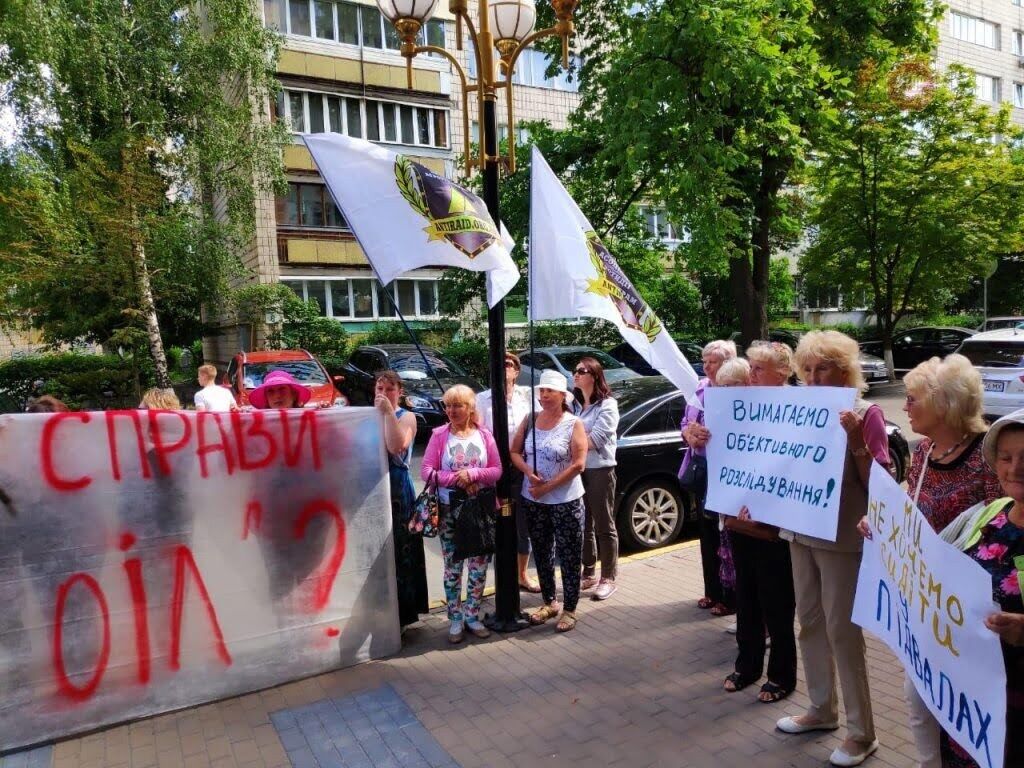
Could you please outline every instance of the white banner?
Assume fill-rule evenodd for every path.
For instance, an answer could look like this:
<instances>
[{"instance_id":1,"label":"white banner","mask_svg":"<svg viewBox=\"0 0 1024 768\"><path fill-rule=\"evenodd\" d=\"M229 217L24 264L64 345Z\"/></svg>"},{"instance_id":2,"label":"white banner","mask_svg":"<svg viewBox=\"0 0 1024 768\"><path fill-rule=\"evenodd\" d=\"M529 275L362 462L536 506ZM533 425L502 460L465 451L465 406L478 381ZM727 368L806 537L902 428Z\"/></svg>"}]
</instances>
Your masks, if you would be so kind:
<instances>
[{"instance_id":1,"label":"white banner","mask_svg":"<svg viewBox=\"0 0 1024 768\"><path fill-rule=\"evenodd\" d=\"M705 390L705 423L712 436L707 447L708 475L707 509L734 517L744 505L755 520L829 541L836 541L840 495L847 442L846 434L839 422L839 411L853 409L856 392L851 388L813 387L710 387Z\"/></svg>"},{"instance_id":2,"label":"white banner","mask_svg":"<svg viewBox=\"0 0 1024 768\"><path fill-rule=\"evenodd\" d=\"M530 294L529 309L534 319L555 319L589 317L606 319L616 325L623 337L645 360L673 383L690 401L696 389L698 377L654 312L645 302L604 245L582 212L554 174L537 148L532 149L530 229Z\"/></svg>"},{"instance_id":3,"label":"white banner","mask_svg":"<svg viewBox=\"0 0 1024 768\"><path fill-rule=\"evenodd\" d=\"M388 284L407 271L426 266L447 266L487 273L488 304L492 307L518 282L519 272L510 255L514 243L503 227L500 234L481 199L474 193L404 155L394 153L370 142L334 133L302 134L302 136L330 192L382 282Z\"/></svg>"},{"instance_id":4,"label":"white banner","mask_svg":"<svg viewBox=\"0 0 1024 768\"><path fill-rule=\"evenodd\" d=\"M0 415L0 751L276 685L395 652L400 646L387 466L380 415L370 408L239 413L128 411Z\"/></svg>"},{"instance_id":5,"label":"white banner","mask_svg":"<svg viewBox=\"0 0 1024 768\"><path fill-rule=\"evenodd\" d=\"M868 517L874 538L865 542L852 620L884 641L902 662L917 690L938 722L983 768L1002 768L1006 726L1006 675L999 637L984 626L984 618L1000 609L992 600L992 580L986 571L966 555L940 539L911 500L884 468L873 462L869 490Z\"/></svg>"}]
</instances>

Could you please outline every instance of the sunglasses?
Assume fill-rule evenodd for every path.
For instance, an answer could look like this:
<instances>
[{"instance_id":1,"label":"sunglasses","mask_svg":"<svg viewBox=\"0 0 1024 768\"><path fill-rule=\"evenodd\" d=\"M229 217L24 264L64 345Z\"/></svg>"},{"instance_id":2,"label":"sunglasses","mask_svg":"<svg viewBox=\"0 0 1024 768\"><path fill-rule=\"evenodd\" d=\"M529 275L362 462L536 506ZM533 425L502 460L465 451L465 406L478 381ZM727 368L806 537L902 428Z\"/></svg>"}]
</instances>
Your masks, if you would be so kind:
<instances>
[{"instance_id":1,"label":"sunglasses","mask_svg":"<svg viewBox=\"0 0 1024 768\"><path fill-rule=\"evenodd\" d=\"M516 364L512 361L507 359L504 363L504 367L507 368L517 368Z\"/></svg>"},{"instance_id":2,"label":"sunglasses","mask_svg":"<svg viewBox=\"0 0 1024 768\"><path fill-rule=\"evenodd\" d=\"M574 375L587 375L591 373L590 371L583 367L579 367L573 371Z\"/></svg>"}]
</instances>

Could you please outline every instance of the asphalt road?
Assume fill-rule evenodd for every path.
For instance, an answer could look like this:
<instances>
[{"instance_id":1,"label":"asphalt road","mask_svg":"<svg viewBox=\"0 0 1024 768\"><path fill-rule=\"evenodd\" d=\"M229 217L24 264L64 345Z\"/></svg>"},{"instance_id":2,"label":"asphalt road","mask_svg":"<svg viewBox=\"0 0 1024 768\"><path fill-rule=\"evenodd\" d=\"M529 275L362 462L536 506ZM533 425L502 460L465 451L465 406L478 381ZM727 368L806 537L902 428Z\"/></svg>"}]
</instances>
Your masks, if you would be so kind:
<instances>
[{"instance_id":1,"label":"asphalt road","mask_svg":"<svg viewBox=\"0 0 1024 768\"><path fill-rule=\"evenodd\" d=\"M910 429L906 413L902 410L905 402L905 391L901 381L888 385L883 385L868 393L867 399L877 404L882 408L886 418L900 426L909 443L912 450L921 437ZM425 548L429 595L432 604L445 599L442 584L443 562L438 539L425 539ZM422 483L419 479L421 460L426 443L416 443L411 470L417 493L422 489ZM488 573L488 586L493 586L493 568Z\"/></svg>"}]
</instances>

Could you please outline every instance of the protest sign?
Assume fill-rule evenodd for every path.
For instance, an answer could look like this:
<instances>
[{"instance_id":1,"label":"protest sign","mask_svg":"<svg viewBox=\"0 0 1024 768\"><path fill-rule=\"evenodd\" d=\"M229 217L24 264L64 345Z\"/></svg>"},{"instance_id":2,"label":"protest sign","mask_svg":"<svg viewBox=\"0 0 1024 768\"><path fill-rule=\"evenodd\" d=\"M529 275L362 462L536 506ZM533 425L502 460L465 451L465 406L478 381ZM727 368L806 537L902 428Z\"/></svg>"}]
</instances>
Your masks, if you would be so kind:
<instances>
[{"instance_id":1,"label":"protest sign","mask_svg":"<svg viewBox=\"0 0 1024 768\"><path fill-rule=\"evenodd\" d=\"M1000 768L1003 764L1006 722L1006 675L999 638L984 626L984 618L999 609L992 599L992 580L985 570L963 553L941 540L903 490L897 485L885 469L873 463L869 489L868 518L874 537L865 543L852 620L884 641L902 662L922 699L941 726L984 768Z\"/></svg>"},{"instance_id":2,"label":"protest sign","mask_svg":"<svg viewBox=\"0 0 1024 768\"><path fill-rule=\"evenodd\" d=\"M0 416L0 681L0 751L73 733L259 689L392 653L400 647L387 467L380 417L372 408L241 413L122 411Z\"/></svg>"},{"instance_id":3,"label":"protest sign","mask_svg":"<svg viewBox=\"0 0 1024 768\"><path fill-rule=\"evenodd\" d=\"M816 387L711 387L705 390L705 423L712 435L707 447L708 483L707 509L734 517L744 505L750 510L753 519L818 538L836 541L840 494L848 437L839 422L839 411L853 409L856 392L850 388Z\"/></svg>"}]
</instances>

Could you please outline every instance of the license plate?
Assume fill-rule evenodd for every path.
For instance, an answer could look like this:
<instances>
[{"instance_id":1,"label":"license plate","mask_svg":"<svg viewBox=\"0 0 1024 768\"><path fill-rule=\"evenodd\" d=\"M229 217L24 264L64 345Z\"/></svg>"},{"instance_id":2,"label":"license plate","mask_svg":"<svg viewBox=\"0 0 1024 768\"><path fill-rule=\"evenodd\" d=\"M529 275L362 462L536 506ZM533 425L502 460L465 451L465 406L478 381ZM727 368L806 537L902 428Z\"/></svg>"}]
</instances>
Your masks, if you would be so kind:
<instances>
[{"instance_id":1,"label":"license plate","mask_svg":"<svg viewBox=\"0 0 1024 768\"><path fill-rule=\"evenodd\" d=\"M990 392L1004 392L1005 390L1006 382L1002 381L984 381L984 390Z\"/></svg>"}]
</instances>

